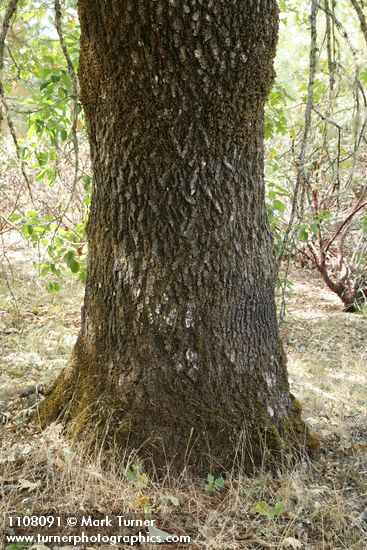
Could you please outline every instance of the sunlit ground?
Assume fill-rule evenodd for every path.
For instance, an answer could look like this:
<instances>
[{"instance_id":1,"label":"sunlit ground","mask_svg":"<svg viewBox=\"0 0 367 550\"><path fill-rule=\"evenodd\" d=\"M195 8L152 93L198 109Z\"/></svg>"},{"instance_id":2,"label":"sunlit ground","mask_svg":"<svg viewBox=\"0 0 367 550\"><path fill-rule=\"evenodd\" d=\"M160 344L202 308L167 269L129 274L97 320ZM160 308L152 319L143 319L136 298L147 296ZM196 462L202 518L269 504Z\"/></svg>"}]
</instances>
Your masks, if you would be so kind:
<instances>
[{"instance_id":1,"label":"sunlit ground","mask_svg":"<svg viewBox=\"0 0 367 550\"><path fill-rule=\"evenodd\" d=\"M58 426L42 434L36 432L34 423L26 416L27 410L35 404L36 395L26 389L41 383L48 385L65 365L77 333L83 289L72 278L66 277L58 294L52 295L45 291L45 281L34 276L31 256L21 244L9 239L7 255L11 265L4 263L0 280L0 336L1 340L0 409L9 419L2 429L2 447L0 453L0 488L3 492L0 513L11 510L34 511L54 508L59 511L72 509L99 510L108 514L113 506L129 512L138 511L141 494L147 496L160 525L169 532L188 533L195 539L190 548L229 549L292 548L308 550L367 550L366 484L367 470L367 317L344 313L337 298L323 286L316 274L305 271L290 273L294 284L288 307L287 323L281 328L287 353L292 390L302 404L305 419L322 440L320 453L313 462L274 477L262 472L257 479L226 479L224 491L208 495L204 490L205 480L192 481L171 479L159 484L150 479L141 486L126 479L121 471L115 472L113 461L109 472L102 471L97 461L86 464L63 437ZM256 513L256 507L261 501L273 506L280 502L284 504L284 511L276 519Z\"/></svg>"}]
</instances>

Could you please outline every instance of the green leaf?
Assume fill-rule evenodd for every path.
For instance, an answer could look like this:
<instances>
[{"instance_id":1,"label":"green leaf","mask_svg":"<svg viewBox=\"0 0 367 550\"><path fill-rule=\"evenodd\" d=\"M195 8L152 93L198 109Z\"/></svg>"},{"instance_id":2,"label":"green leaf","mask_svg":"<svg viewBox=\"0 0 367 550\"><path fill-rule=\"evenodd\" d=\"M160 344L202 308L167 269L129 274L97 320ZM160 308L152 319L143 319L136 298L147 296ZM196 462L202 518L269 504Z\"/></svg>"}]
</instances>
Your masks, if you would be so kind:
<instances>
[{"instance_id":1,"label":"green leaf","mask_svg":"<svg viewBox=\"0 0 367 550\"><path fill-rule=\"evenodd\" d=\"M302 227L299 232L298 235L298 239L303 242L308 242L308 238L309 238L307 230L303 227Z\"/></svg>"},{"instance_id":2,"label":"green leaf","mask_svg":"<svg viewBox=\"0 0 367 550\"><path fill-rule=\"evenodd\" d=\"M43 170L42 170L36 175L35 180L38 182L42 180L47 176L48 171L49 170L45 169Z\"/></svg>"},{"instance_id":3,"label":"green leaf","mask_svg":"<svg viewBox=\"0 0 367 550\"><path fill-rule=\"evenodd\" d=\"M279 211L280 212L284 213L285 212L286 206L283 202L278 199L274 199L276 200L273 200L273 208Z\"/></svg>"},{"instance_id":4,"label":"green leaf","mask_svg":"<svg viewBox=\"0 0 367 550\"><path fill-rule=\"evenodd\" d=\"M80 264L74 259L69 261L68 265L70 269L74 274L78 272L80 268Z\"/></svg>"},{"instance_id":5,"label":"green leaf","mask_svg":"<svg viewBox=\"0 0 367 550\"><path fill-rule=\"evenodd\" d=\"M52 294L53 294L57 293L60 289L60 284L57 282L49 282L48 284L47 282L46 289Z\"/></svg>"},{"instance_id":6,"label":"green leaf","mask_svg":"<svg viewBox=\"0 0 367 550\"><path fill-rule=\"evenodd\" d=\"M18 213L14 213L8 218L11 223L15 223L16 222L23 217L22 216L22 215Z\"/></svg>"},{"instance_id":7,"label":"green leaf","mask_svg":"<svg viewBox=\"0 0 367 550\"><path fill-rule=\"evenodd\" d=\"M50 270L50 266L47 262L43 262L39 267L39 271L41 276L44 276L48 274Z\"/></svg>"},{"instance_id":8,"label":"green leaf","mask_svg":"<svg viewBox=\"0 0 367 550\"><path fill-rule=\"evenodd\" d=\"M148 485L149 481L148 477L144 473L140 472L139 468L134 466L130 467L125 470L125 475L128 480L137 485L141 487L144 487Z\"/></svg>"},{"instance_id":9,"label":"green leaf","mask_svg":"<svg viewBox=\"0 0 367 550\"><path fill-rule=\"evenodd\" d=\"M28 129L27 136L28 139L32 139L34 135L36 132L36 125L32 123L29 127Z\"/></svg>"},{"instance_id":10,"label":"green leaf","mask_svg":"<svg viewBox=\"0 0 367 550\"><path fill-rule=\"evenodd\" d=\"M66 72L63 72L61 76L61 79L66 88L67 88L66 92L67 94L69 89L70 91L72 84L71 80L69 76Z\"/></svg>"},{"instance_id":11,"label":"green leaf","mask_svg":"<svg viewBox=\"0 0 367 550\"><path fill-rule=\"evenodd\" d=\"M50 271L55 275L60 275L60 269L58 269L54 263L51 263L50 266Z\"/></svg>"},{"instance_id":12,"label":"green leaf","mask_svg":"<svg viewBox=\"0 0 367 550\"><path fill-rule=\"evenodd\" d=\"M274 519L278 517L284 512L285 508L285 504L282 502L277 502L274 507L270 508L269 513L271 518Z\"/></svg>"},{"instance_id":13,"label":"green leaf","mask_svg":"<svg viewBox=\"0 0 367 550\"><path fill-rule=\"evenodd\" d=\"M312 232L310 233L317 234L319 231L319 225L316 223L312 223L311 225L310 223L309 230Z\"/></svg>"},{"instance_id":14,"label":"green leaf","mask_svg":"<svg viewBox=\"0 0 367 550\"><path fill-rule=\"evenodd\" d=\"M25 12L22 17L22 20L25 22L27 22L34 18L36 15L37 14L33 11L28 11L30 12Z\"/></svg>"},{"instance_id":15,"label":"green leaf","mask_svg":"<svg viewBox=\"0 0 367 550\"><path fill-rule=\"evenodd\" d=\"M268 121L267 120L265 127L265 138L268 139L273 137L274 135L274 126L272 122Z\"/></svg>"},{"instance_id":16,"label":"green leaf","mask_svg":"<svg viewBox=\"0 0 367 550\"><path fill-rule=\"evenodd\" d=\"M219 478L217 478L214 483L215 486L218 491L224 488L225 482L225 480L221 477Z\"/></svg>"},{"instance_id":17,"label":"green leaf","mask_svg":"<svg viewBox=\"0 0 367 550\"><path fill-rule=\"evenodd\" d=\"M138 468L134 467L130 467L125 470L125 475L128 480L134 483L138 481L139 477L139 472Z\"/></svg>"},{"instance_id":18,"label":"green leaf","mask_svg":"<svg viewBox=\"0 0 367 550\"><path fill-rule=\"evenodd\" d=\"M268 503L264 501L259 501L252 509L251 507L250 513L254 515L257 515L268 516L270 508L269 504Z\"/></svg>"},{"instance_id":19,"label":"green leaf","mask_svg":"<svg viewBox=\"0 0 367 550\"><path fill-rule=\"evenodd\" d=\"M264 516L270 519L274 519L278 517L282 514L285 509L285 505L282 501L277 503L272 508L268 503L264 501L259 501L250 511L251 514L256 515Z\"/></svg>"},{"instance_id":20,"label":"green leaf","mask_svg":"<svg viewBox=\"0 0 367 550\"><path fill-rule=\"evenodd\" d=\"M33 226L27 223L23 223L21 227L21 232L23 236L27 239L29 239L31 236L33 232Z\"/></svg>"},{"instance_id":21,"label":"green leaf","mask_svg":"<svg viewBox=\"0 0 367 550\"><path fill-rule=\"evenodd\" d=\"M362 218L360 226L361 226L362 231L366 236L367 234L367 215Z\"/></svg>"},{"instance_id":22,"label":"green leaf","mask_svg":"<svg viewBox=\"0 0 367 550\"><path fill-rule=\"evenodd\" d=\"M45 68L43 68L36 72L35 71L35 76L41 79L48 77L51 72L51 69Z\"/></svg>"},{"instance_id":23,"label":"green leaf","mask_svg":"<svg viewBox=\"0 0 367 550\"><path fill-rule=\"evenodd\" d=\"M205 492L210 493L212 493L216 491L219 492L223 489L225 484L225 480L222 477L216 478L212 474L208 474L207 479L207 483L204 488Z\"/></svg>"},{"instance_id":24,"label":"green leaf","mask_svg":"<svg viewBox=\"0 0 367 550\"><path fill-rule=\"evenodd\" d=\"M208 474L207 479L208 483L210 483L210 484L214 483L215 478L214 475L210 474Z\"/></svg>"},{"instance_id":25,"label":"green leaf","mask_svg":"<svg viewBox=\"0 0 367 550\"><path fill-rule=\"evenodd\" d=\"M86 269L81 269L78 277L80 282L84 285L86 284L86 278L87 276Z\"/></svg>"}]
</instances>

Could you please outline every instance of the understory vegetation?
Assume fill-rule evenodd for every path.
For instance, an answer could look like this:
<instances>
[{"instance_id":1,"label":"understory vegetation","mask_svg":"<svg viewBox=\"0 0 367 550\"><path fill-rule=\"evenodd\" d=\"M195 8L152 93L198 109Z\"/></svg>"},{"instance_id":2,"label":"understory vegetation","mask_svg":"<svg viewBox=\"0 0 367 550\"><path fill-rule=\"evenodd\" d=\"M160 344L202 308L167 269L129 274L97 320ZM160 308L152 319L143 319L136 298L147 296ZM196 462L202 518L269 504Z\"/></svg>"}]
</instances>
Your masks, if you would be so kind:
<instances>
[{"instance_id":1,"label":"understory vegetation","mask_svg":"<svg viewBox=\"0 0 367 550\"><path fill-rule=\"evenodd\" d=\"M275 65L277 80L268 100L265 126L267 201L268 219L275 238L275 248L281 268L279 283L283 296L279 309L281 319L285 316L285 294L291 282L287 275L289 265L307 266L318 272L325 285L338 295L345 308L354 311L364 307L367 285L367 236L366 139L367 81L366 59L367 43L365 6L363 0L325 0L321 3L296 0L281 0L280 5L280 37ZM77 74L79 45L79 30L75 3L71 0L53 5L44 1L30 2L23 0L11 16L12 23L4 37L0 64L3 68L1 155L1 199L2 203L1 232L19 231L38 253L36 267L39 276L45 277L49 292L58 292L60 285L59 275L64 270L71 271L84 284L86 273L86 224L91 196L92 180L84 116L80 102ZM6 4L1 13L5 21Z\"/></svg>"}]
</instances>

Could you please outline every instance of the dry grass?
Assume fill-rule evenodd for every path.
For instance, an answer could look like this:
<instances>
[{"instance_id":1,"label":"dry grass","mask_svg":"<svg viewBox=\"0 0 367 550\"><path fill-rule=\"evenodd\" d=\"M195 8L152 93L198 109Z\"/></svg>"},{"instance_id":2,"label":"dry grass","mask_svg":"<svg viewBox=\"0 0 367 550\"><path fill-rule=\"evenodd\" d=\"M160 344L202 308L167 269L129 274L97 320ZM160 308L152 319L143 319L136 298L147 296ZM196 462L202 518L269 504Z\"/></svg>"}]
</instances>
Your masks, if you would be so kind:
<instances>
[{"instance_id":1,"label":"dry grass","mask_svg":"<svg viewBox=\"0 0 367 550\"><path fill-rule=\"evenodd\" d=\"M17 416L3 428L0 464L1 515L10 512L25 513L46 511L104 513L123 512L125 516L142 511L141 504L149 505L160 527L169 532L193 536L189 548L232 549L292 548L310 550L367 550L366 484L367 462L367 376L366 369L367 347L366 335L367 321L363 316L341 313L338 301L310 274L293 275L295 287L289 308L289 323L282 328L287 348L293 391L304 406L304 416L323 440L322 453L311 465L306 463L291 471L271 477L263 471L255 478L225 479L224 490L209 494L204 491L205 480L175 479L169 476L161 483L142 475L132 481L113 460L108 470L102 469L98 459L86 460L67 442L56 424L40 434L28 419ZM1 339L2 369L0 375L0 405L4 411L16 412L34 402L34 395L20 399L18 389L33 383L48 383L64 366L77 332L82 291L72 280L65 280L60 294L54 297L47 294L37 279L32 279L29 264L18 262L14 279L1 277ZM265 501L270 508L280 502L285 506L278 517L272 518L271 511L264 515L256 514L256 505Z\"/></svg>"}]
</instances>

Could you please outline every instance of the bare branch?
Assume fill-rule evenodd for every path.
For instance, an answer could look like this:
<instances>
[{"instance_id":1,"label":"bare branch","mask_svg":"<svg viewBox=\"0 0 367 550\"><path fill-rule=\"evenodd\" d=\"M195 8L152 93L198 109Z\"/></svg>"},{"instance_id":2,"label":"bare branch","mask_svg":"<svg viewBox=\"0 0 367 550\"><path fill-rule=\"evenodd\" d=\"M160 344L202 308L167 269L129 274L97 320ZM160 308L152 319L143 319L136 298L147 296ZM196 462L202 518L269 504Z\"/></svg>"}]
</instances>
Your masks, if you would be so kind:
<instances>
[{"instance_id":1,"label":"bare branch","mask_svg":"<svg viewBox=\"0 0 367 550\"><path fill-rule=\"evenodd\" d=\"M330 93L332 94L334 89L335 79L335 60L333 56L332 39L332 30L330 18L326 13L326 27L327 49L328 63L330 83ZM329 0L325 0L325 7L327 11L330 11Z\"/></svg>"},{"instance_id":2,"label":"bare branch","mask_svg":"<svg viewBox=\"0 0 367 550\"><path fill-rule=\"evenodd\" d=\"M1 100L4 96L3 79L4 60L5 48L5 43L8 31L10 26L11 20L17 8L18 0L10 0L10 1L6 9L4 17L0 34L0 125L3 119L2 108L2 104Z\"/></svg>"},{"instance_id":3,"label":"bare branch","mask_svg":"<svg viewBox=\"0 0 367 550\"><path fill-rule=\"evenodd\" d=\"M281 250L279 256L279 264L283 258L292 228L297 208L299 192L302 187L301 204L303 204L307 177L305 166L305 162L308 144L308 140L311 128L313 105L314 107L314 89L316 73L317 57L318 46L317 45L317 19L318 5L316 0L312 0L310 20L311 24L311 40L309 70L308 93L305 117L305 124L301 144L301 148L298 160L298 166L296 183L292 201L291 213L288 225L283 241Z\"/></svg>"},{"instance_id":4,"label":"bare branch","mask_svg":"<svg viewBox=\"0 0 367 550\"><path fill-rule=\"evenodd\" d=\"M350 0L350 1L356 12L360 22L361 29L363 33L366 42L367 44L367 21L361 5L360 5L358 0Z\"/></svg>"},{"instance_id":5,"label":"bare branch","mask_svg":"<svg viewBox=\"0 0 367 550\"><path fill-rule=\"evenodd\" d=\"M8 106L4 98L2 98L2 105L6 114L7 121L10 133L12 137L16 152L17 157L20 164L21 170L32 202L34 199L31 186L31 182L26 171L26 167L21 151L18 141L13 120L12 120Z\"/></svg>"},{"instance_id":6,"label":"bare branch","mask_svg":"<svg viewBox=\"0 0 367 550\"><path fill-rule=\"evenodd\" d=\"M25 165L18 142L14 125L4 96L3 77L6 38L10 27L11 20L15 13L18 5L18 0L10 0L6 10L2 25L0 36L0 125L3 119L3 109L4 109L9 130L13 140L16 150L17 157L20 163L22 172L31 199L33 202L33 196L31 187L31 183L26 172Z\"/></svg>"},{"instance_id":7,"label":"bare branch","mask_svg":"<svg viewBox=\"0 0 367 550\"><path fill-rule=\"evenodd\" d=\"M74 182L72 192L67 206L65 212L69 207L76 189L79 175L79 145L77 133L78 113L79 91L78 78L71 58L67 48L62 27L62 16L60 0L54 0L55 18L55 26L58 34L61 47L67 64L69 76L70 76L72 84L72 95L73 103L72 128L71 128L75 159L74 174Z\"/></svg>"},{"instance_id":8,"label":"bare branch","mask_svg":"<svg viewBox=\"0 0 367 550\"><path fill-rule=\"evenodd\" d=\"M342 223L338 229L332 237L331 237L323 251L324 254L326 254L332 244L335 240L350 223L356 214L366 206L367 206L367 202L364 202L360 203L360 198L357 204L352 211Z\"/></svg>"}]
</instances>

